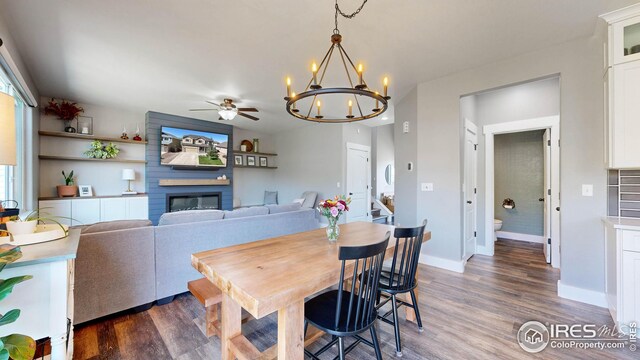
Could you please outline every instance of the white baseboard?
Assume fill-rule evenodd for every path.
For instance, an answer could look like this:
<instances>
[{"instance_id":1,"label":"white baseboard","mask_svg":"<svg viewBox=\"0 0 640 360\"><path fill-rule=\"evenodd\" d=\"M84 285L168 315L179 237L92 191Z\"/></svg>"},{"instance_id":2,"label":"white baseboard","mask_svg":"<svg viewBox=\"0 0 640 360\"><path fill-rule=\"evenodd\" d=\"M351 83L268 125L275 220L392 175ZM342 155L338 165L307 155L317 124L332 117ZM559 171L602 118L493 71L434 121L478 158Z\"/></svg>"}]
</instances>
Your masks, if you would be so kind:
<instances>
[{"instance_id":1,"label":"white baseboard","mask_svg":"<svg viewBox=\"0 0 640 360\"><path fill-rule=\"evenodd\" d=\"M433 256L424 254L420 254L419 263L428 265L455 272L462 273L464 272L464 268L465 262L462 260L452 260Z\"/></svg>"},{"instance_id":2,"label":"white baseboard","mask_svg":"<svg viewBox=\"0 0 640 360\"><path fill-rule=\"evenodd\" d=\"M605 308L609 307L606 298L605 293L587 289L572 286L563 284L559 279L557 283L558 292L558 296L564 298L581 302Z\"/></svg>"},{"instance_id":3,"label":"white baseboard","mask_svg":"<svg viewBox=\"0 0 640 360\"><path fill-rule=\"evenodd\" d=\"M511 232L501 231L497 231L496 234L498 238L501 238L513 240L530 242L539 243L544 243L544 237L542 236L526 234Z\"/></svg>"}]
</instances>

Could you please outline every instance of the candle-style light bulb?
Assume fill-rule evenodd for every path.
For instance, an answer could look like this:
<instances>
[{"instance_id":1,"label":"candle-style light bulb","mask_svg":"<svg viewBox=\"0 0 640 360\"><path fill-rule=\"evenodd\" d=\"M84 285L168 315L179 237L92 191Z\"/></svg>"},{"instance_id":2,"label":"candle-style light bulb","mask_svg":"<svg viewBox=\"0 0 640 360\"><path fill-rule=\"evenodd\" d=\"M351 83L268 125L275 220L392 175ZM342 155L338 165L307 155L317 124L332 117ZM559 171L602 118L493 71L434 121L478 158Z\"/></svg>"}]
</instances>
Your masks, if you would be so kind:
<instances>
[{"instance_id":1,"label":"candle-style light bulb","mask_svg":"<svg viewBox=\"0 0 640 360\"><path fill-rule=\"evenodd\" d=\"M352 100L349 100L348 103L348 115L351 116L352 116Z\"/></svg>"},{"instance_id":2,"label":"candle-style light bulb","mask_svg":"<svg viewBox=\"0 0 640 360\"><path fill-rule=\"evenodd\" d=\"M375 104L375 109L379 109L379 101L376 97ZM376 91L375 94L377 96L380 94Z\"/></svg>"},{"instance_id":3,"label":"candle-style light bulb","mask_svg":"<svg viewBox=\"0 0 640 360\"><path fill-rule=\"evenodd\" d=\"M291 97L291 81L290 77L287 77L286 82L286 91L287 97Z\"/></svg>"},{"instance_id":4,"label":"candle-style light bulb","mask_svg":"<svg viewBox=\"0 0 640 360\"><path fill-rule=\"evenodd\" d=\"M317 115L320 116L321 114L321 103L319 99L317 102Z\"/></svg>"},{"instance_id":5,"label":"candle-style light bulb","mask_svg":"<svg viewBox=\"0 0 640 360\"><path fill-rule=\"evenodd\" d=\"M358 69L359 83L361 86L363 83L363 64L361 63L358 65Z\"/></svg>"},{"instance_id":6,"label":"candle-style light bulb","mask_svg":"<svg viewBox=\"0 0 640 360\"><path fill-rule=\"evenodd\" d=\"M291 97L291 99L295 99L296 94L297 93L293 92L292 91L290 99ZM297 103L293 102L291 108L292 110L296 110L296 104Z\"/></svg>"},{"instance_id":7,"label":"candle-style light bulb","mask_svg":"<svg viewBox=\"0 0 640 360\"><path fill-rule=\"evenodd\" d=\"M315 86L317 83L317 74L318 68L316 63L314 61L312 64L313 83Z\"/></svg>"},{"instance_id":8,"label":"candle-style light bulb","mask_svg":"<svg viewBox=\"0 0 640 360\"><path fill-rule=\"evenodd\" d=\"M384 92L383 90L384 96L385 97L387 97L388 91L388 77L384 77L383 82Z\"/></svg>"}]
</instances>

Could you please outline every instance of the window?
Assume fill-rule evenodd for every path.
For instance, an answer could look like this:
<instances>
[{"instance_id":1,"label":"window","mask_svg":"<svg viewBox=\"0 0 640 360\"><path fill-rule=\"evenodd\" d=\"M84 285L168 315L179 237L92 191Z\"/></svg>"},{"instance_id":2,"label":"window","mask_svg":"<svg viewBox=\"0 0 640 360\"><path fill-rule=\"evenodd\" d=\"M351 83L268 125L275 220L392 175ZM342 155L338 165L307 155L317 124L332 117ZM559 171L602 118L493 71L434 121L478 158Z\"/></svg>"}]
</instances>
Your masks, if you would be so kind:
<instances>
[{"instance_id":1,"label":"window","mask_svg":"<svg viewBox=\"0 0 640 360\"><path fill-rule=\"evenodd\" d=\"M25 118L26 104L10 82L4 72L0 68L0 92L7 93L15 98L16 141L17 153L16 166L12 166L0 165L0 200L16 200L20 203L23 203L23 194L21 185L23 182L21 169L23 168L24 160L24 151L19 151L23 148L24 140L24 135L23 131Z\"/></svg>"}]
</instances>

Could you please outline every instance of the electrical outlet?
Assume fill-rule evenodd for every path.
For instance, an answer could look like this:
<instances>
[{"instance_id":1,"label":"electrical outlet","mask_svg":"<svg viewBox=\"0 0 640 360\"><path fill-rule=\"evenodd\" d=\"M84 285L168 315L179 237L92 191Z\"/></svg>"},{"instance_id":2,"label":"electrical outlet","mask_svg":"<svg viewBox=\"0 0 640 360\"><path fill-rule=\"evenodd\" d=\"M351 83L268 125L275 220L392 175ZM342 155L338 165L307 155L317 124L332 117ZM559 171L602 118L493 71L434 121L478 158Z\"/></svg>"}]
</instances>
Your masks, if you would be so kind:
<instances>
[{"instance_id":1,"label":"electrical outlet","mask_svg":"<svg viewBox=\"0 0 640 360\"><path fill-rule=\"evenodd\" d=\"M435 191L433 190L434 188L433 183L421 183L421 191Z\"/></svg>"},{"instance_id":2,"label":"electrical outlet","mask_svg":"<svg viewBox=\"0 0 640 360\"><path fill-rule=\"evenodd\" d=\"M582 196L588 197L592 197L593 195L593 185L591 184L582 184Z\"/></svg>"},{"instance_id":3,"label":"electrical outlet","mask_svg":"<svg viewBox=\"0 0 640 360\"><path fill-rule=\"evenodd\" d=\"M339 188L341 187L341 183L339 182L337 182L337 186L336 184L337 188Z\"/></svg>"}]
</instances>

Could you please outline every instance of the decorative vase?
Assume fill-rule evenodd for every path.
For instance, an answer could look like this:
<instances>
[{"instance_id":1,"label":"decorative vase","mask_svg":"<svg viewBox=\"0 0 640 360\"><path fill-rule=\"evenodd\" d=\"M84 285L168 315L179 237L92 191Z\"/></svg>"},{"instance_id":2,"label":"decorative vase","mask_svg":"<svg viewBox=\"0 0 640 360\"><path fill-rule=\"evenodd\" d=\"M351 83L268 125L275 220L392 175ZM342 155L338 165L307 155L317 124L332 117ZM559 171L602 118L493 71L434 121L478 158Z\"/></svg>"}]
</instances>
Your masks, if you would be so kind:
<instances>
[{"instance_id":1,"label":"decorative vase","mask_svg":"<svg viewBox=\"0 0 640 360\"><path fill-rule=\"evenodd\" d=\"M258 151L259 153L259 139L255 138L253 140L253 151L257 153Z\"/></svg>"},{"instance_id":2,"label":"decorative vase","mask_svg":"<svg viewBox=\"0 0 640 360\"><path fill-rule=\"evenodd\" d=\"M35 232L38 221L36 220L29 221L10 221L6 223L7 231L13 235L18 235L31 234Z\"/></svg>"},{"instance_id":3,"label":"decorative vase","mask_svg":"<svg viewBox=\"0 0 640 360\"><path fill-rule=\"evenodd\" d=\"M330 242L336 242L338 239L340 231L339 228L338 223L338 219L336 218L330 217L332 218L328 218L328 222L329 222L327 227L326 230L327 237Z\"/></svg>"},{"instance_id":4,"label":"decorative vase","mask_svg":"<svg viewBox=\"0 0 640 360\"><path fill-rule=\"evenodd\" d=\"M72 125L72 121L70 120L65 120L65 126L64 131L68 133L75 133L78 131Z\"/></svg>"},{"instance_id":5,"label":"decorative vase","mask_svg":"<svg viewBox=\"0 0 640 360\"><path fill-rule=\"evenodd\" d=\"M77 193L78 188L74 185L58 185L57 188L58 196L61 197L75 197Z\"/></svg>"}]
</instances>

